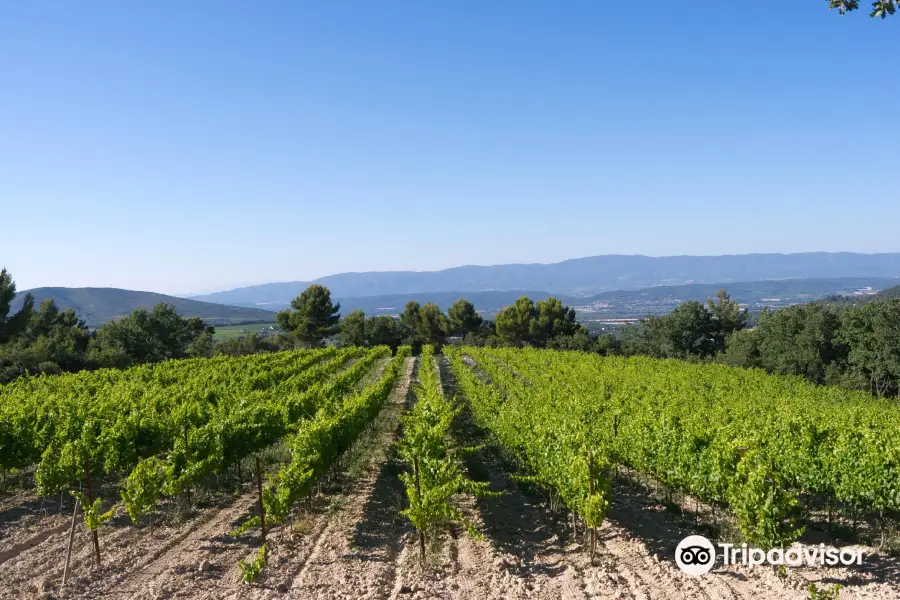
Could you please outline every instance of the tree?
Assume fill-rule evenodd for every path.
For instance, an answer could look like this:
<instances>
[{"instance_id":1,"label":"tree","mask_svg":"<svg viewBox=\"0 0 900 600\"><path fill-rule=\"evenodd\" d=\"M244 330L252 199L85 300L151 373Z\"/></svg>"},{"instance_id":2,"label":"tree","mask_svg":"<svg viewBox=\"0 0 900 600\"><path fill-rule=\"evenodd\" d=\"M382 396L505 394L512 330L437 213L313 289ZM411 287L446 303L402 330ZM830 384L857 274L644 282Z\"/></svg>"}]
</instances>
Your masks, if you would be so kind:
<instances>
[{"instance_id":1,"label":"tree","mask_svg":"<svg viewBox=\"0 0 900 600\"><path fill-rule=\"evenodd\" d=\"M513 304L503 308L494 318L497 335L506 342L521 346L527 345L532 342L535 331L537 312L533 302L528 296L521 296Z\"/></svg>"},{"instance_id":2,"label":"tree","mask_svg":"<svg viewBox=\"0 0 900 600\"><path fill-rule=\"evenodd\" d=\"M698 301L690 301L681 304L666 316L652 316L642 322L641 329L646 330L636 339L644 344L642 351L656 357L684 359L693 356L704 358L715 353L714 329L711 315Z\"/></svg>"},{"instance_id":3,"label":"tree","mask_svg":"<svg viewBox=\"0 0 900 600\"><path fill-rule=\"evenodd\" d=\"M409 301L406 305L404 310L399 317L399 322L402 327L412 334L416 331L419 324L419 313L421 309L420 304L415 301Z\"/></svg>"},{"instance_id":4,"label":"tree","mask_svg":"<svg viewBox=\"0 0 900 600\"><path fill-rule=\"evenodd\" d=\"M715 302L712 298L707 298L707 311L711 314L713 340L717 352L725 349L726 339L732 334L745 328L748 316L746 311L742 310L737 302L731 299L724 289L720 289L717 294Z\"/></svg>"},{"instance_id":5,"label":"tree","mask_svg":"<svg viewBox=\"0 0 900 600\"><path fill-rule=\"evenodd\" d=\"M872 9L870 16L874 18L880 17L884 19L891 15L894 15L900 3L898 0L876 0L871 3ZM859 8L859 0L829 0L830 9L838 9L839 13L843 15Z\"/></svg>"},{"instance_id":6,"label":"tree","mask_svg":"<svg viewBox=\"0 0 900 600\"><path fill-rule=\"evenodd\" d=\"M243 356L254 354L287 350L293 348L293 342L286 334L262 336L256 333L228 339L214 344L213 349L213 355Z\"/></svg>"},{"instance_id":7,"label":"tree","mask_svg":"<svg viewBox=\"0 0 900 600\"><path fill-rule=\"evenodd\" d=\"M734 333L727 338L724 352L718 357L720 361L733 366L738 366L748 368L758 368L762 367L759 346L759 333L755 330L742 330Z\"/></svg>"},{"instance_id":8,"label":"tree","mask_svg":"<svg viewBox=\"0 0 900 600\"><path fill-rule=\"evenodd\" d=\"M726 361L737 365L742 355L752 362L748 366L758 366L772 373L801 375L816 383L837 383L847 355L846 345L838 338L841 325L841 316L837 309L817 303L786 307L774 312L764 311L756 328L744 335L733 336L726 351ZM733 350L730 344L738 344Z\"/></svg>"},{"instance_id":9,"label":"tree","mask_svg":"<svg viewBox=\"0 0 900 600\"><path fill-rule=\"evenodd\" d=\"M329 288L314 283L291 301L291 309L279 312L275 318L283 331L288 332L306 346L319 346L326 337L333 335L339 331L340 309L340 303L332 304Z\"/></svg>"},{"instance_id":10,"label":"tree","mask_svg":"<svg viewBox=\"0 0 900 600\"><path fill-rule=\"evenodd\" d=\"M11 275L4 267L0 272L0 344L6 343L15 337L27 327L33 312L34 300L31 294L26 294L22 307L17 313L10 315L12 302L16 295L16 287Z\"/></svg>"},{"instance_id":11,"label":"tree","mask_svg":"<svg viewBox=\"0 0 900 600\"><path fill-rule=\"evenodd\" d=\"M550 297L543 301L537 301L535 309L536 315L535 322L531 328L532 332L532 341L535 345L544 346L552 339L572 336L582 328L576 321L576 313L574 309L564 306L558 298Z\"/></svg>"},{"instance_id":12,"label":"tree","mask_svg":"<svg viewBox=\"0 0 900 600\"><path fill-rule=\"evenodd\" d=\"M464 337L468 334L472 334L477 332L483 323L483 318L477 313L473 304L464 298L460 298L449 307L448 314L450 328L449 332L455 335L459 335Z\"/></svg>"},{"instance_id":13,"label":"tree","mask_svg":"<svg viewBox=\"0 0 900 600\"><path fill-rule=\"evenodd\" d=\"M366 318L363 310L354 310L343 318L340 327L340 340L342 346L367 346L366 323Z\"/></svg>"},{"instance_id":14,"label":"tree","mask_svg":"<svg viewBox=\"0 0 900 600\"><path fill-rule=\"evenodd\" d=\"M848 348L849 377L856 379L862 388L877 396L900 395L900 299L892 298L867 304L858 308L849 308L843 313L839 338Z\"/></svg>"},{"instance_id":15,"label":"tree","mask_svg":"<svg viewBox=\"0 0 900 600\"><path fill-rule=\"evenodd\" d=\"M449 323L447 318L436 304L430 302L422 306L418 313L418 325L416 329L417 335L424 344L431 344L440 345L444 343L449 327Z\"/></svg>"},{"instance_id":16,"label":"tree","mask_svg":"<svg viewBox=\"0 0 900 600\"><path fill-rule=\"evenodd\" d=\"M213 353L214 343L214 335L213 328L209 327L194 339L185 349L185 355L192 358L211 357Z\"/></svg>"},{"instance_id":17,"label":"tree","mask_svg":"<svg viewBox=\"0 0 900 600\"><path fill-rule=\"evenodd\" d=\"M391 316L383 315L370 318L366 320L365 333L368 344L372 347L382 345L389 346L394 352L403 343L404 333L398 321Z\"/></svg>"},{"instance_id":18,"label":"tree","mask_svg":"<svg viewBox=\"0 0 900 600\"><path fill-rule=\"evenodd\" d=\"M206 333L210 340L215 328L206 326L198 317L186 318L179 315L173 306L161 303L154 306L152 310L140 309L134 311L128 316L105 324L98 329L88 348L88 360L99 366L121 368L136 364L148 363L189 356L188 349ZM190 351L200 353L210 349L204 340Z\"/></svg>"},{"instance_id":19,"label":"tree","mask_svg":"<svg viewBox=\"0 0 900 600\"><path fill-rule=\"evenodd\" d=\"M86 367L85 355L90 335L83 321L77 318L74 310L59 311L53 299L48 298L42 301L39 310L33 311L24 329L14 338L0 347L0 383L6 382L27 372L54 374L79 370Z\"/></svg>"}]
</instances>

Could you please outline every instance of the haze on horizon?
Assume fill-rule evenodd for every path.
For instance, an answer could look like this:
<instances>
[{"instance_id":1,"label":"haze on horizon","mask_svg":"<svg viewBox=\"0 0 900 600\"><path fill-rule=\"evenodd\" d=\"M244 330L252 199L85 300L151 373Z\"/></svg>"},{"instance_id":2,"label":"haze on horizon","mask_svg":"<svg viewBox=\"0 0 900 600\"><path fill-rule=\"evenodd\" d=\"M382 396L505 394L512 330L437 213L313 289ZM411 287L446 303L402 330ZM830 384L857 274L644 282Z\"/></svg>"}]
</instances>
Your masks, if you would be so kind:
<instances>
[{"instance_id":1,"label":"haze on horizon","mask_svg":"<svg viewBox=\"0 0 900 600\"><path fill-rule=\"evenodd\" d=\"M0 210L0 265L10 269L20 290L42 286L115 287L185 294L277 281L303 281L347 271L435 270L469 264L546 263L599 254L702 255L812 251L895 252L900 190L887 174L895 171L899 122L880 113L900 95L900 65L885 58L895 52L900 19L841 18L821 3L664 4L637 15L628 3L531 6L461 4L252 6L229 2L70 5L60 2L10 4L0 25Z\"/></svg>"}]
</instances>

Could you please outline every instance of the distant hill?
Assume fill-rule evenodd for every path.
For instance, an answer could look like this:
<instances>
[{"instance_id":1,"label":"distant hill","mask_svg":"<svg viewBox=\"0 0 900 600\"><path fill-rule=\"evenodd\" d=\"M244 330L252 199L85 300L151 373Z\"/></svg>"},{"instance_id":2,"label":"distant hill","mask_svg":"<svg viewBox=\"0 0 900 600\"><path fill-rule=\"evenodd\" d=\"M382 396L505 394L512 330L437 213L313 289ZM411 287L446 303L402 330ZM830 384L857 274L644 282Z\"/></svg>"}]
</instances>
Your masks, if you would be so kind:
<instances>
[{"instance_id":1,"label":"distant hill","mask_svg":"<svg viewBox=\"0 0 900 600\"><path fill-rule=\"evenodd\" d=\"M703 301L724 287L732 297L752 311L758 311L767 306L773 308L821 299L829 299L835 303L852 304L891 294L900 295L899 278L854 277L827 279L793 279L747 282L696 283L672 286L659 286L638 290L617 290L590 296L579 296L531 290L422 292L354 297L335 296L335 300L341 302L341 313L345 315L358 308L370 316L399 314L410 299L421 303L436 302L444 312L460 297L464 297L475 305L476 309L489 318L524 294L536 301L555 295L566 305L576 308L580 320L645 317L650 314L665 314L682 302L690 300ZM18 310L26 293L32 293L37 304L51 296L62 310L72 308L91 328L127 314L138 308L148 308L162 302L174 305L179 313L187 317L197 316L212 325L235 325L275 321L275 311L288 307L289 300L258 306L234 306L181 298L149 292L109 288L58 288L44 287L21 292L13 303L13 310Z\"/></svg>"},{"instance_id":2,"label":"distant hill","mask_svg":"<svg viewBox=\"0 0 900 600\"><path fill-rule=\"evenodd\" d=\"M714 297L720 288L725 288L733 298L755 313L765 307L777 308L793 304L804 303L834 295L852 298L896 285L900 280L896 278L864 278L805 279L660 286L639 290L627 290L613 291L587 297L555 294L565 304L576 308L580 319L605 318L632 318L668 312L684 301L693 300L705 301L708 297ZM411 299L420 303L435 302L445 312L459 297L465 297L483 314L491 316L523 294L538 302L553 294L545 291L466 292L462 291L401 294L340 298L342 315L357 309L363 310L367 315L398 314ZM286 304L270 305L275 310L286 308Z\"/></svg>"},{"instance_id":3,"label":"distant hill","mask_svg":"<svg viewBox=\"0 0 900 600\"><path fill-rule=\"evenodd\" d=\"M78 288L44 287L19 292L13 303L13 310L18 310L27 292L34 296L36 306L46 298L54 298L58 307L63 310L72 309L92 328L112 320L129 314L136 309L141 308L149 309L159 303L167 303L173 305L179 314L186 317L200 317L208 324L216 325L239 324L266 321L274 321L274 313L256 308L238 307L186 299L150 292L128 290L113 288Z\"/></svg>"},{"instance_id":4,"label":"distant hill","mask_svg":"<svg viewBox=\"0 0 900 600\"><path fill-rule=\"evenodd\" d=\"M439 271L417 272L406 271L347 273L331 275L314 280L263 284L191 297L203 301L274 308L283 307L311 283L326 285L337 298L444 292L448 293L529 290L544 290L549 293L585 297L615 290L635 290L653 287L700 283L754 282L764 280L864 277L900 277L900 253L869 254L812 252L795 254L748 254L744 255L649 257L644 256L610 255L574 259L552 264L513 264L490 266L462 266Z\"/></svg>"},{"instance_id":5,"label":"distant hill","mask_svg":"<svg viewBox=\"0 0 900 600\"><path fill-rule=\"evenodd\" d=\"M844 307L847 306L859 306L876 301L893 298L900 298L900 285L881 290L874 294L858 295L830 295L822 299L824 302Z\"/></svg>"}]
</instances>

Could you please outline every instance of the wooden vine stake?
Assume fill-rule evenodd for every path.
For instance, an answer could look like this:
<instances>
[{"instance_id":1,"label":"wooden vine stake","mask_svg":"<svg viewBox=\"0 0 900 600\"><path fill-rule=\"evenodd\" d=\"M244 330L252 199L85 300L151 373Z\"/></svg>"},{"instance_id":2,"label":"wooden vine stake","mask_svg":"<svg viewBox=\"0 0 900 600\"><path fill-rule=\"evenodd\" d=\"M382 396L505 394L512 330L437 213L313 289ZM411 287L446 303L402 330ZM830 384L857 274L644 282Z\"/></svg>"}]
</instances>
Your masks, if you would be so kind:
<instances>
[{"instance_id":1,"label":"wooden vine stake","mask_svg":"<svg viewBox=\"0 0 900 600\"><path fill-rule=\"evenodd\" d=\"M258 492L259 510L263 546L266 542L266 535L265 510L263 496L262 477L260 461L258 453L255 457L256 475Z\"/></svg>"},{"instance_id":2,"label":"wooden vine stake","mask_svg":"<svg viewBox=\"0 0 900 600\"><path fill-rule=\"evenodd\" d=\"M594 476L595 474L593 453L589 454L589 487L590 495L593 496L595 491L594 484ZM591 562L593 563L595 553L596 541L596 526L591 526L590 545L590 554Z\"/></svg>"},{"instance_id":3,"label":"wooden vine stake","mask_svg":"<svg viewBox=\"0 0 900 600\"><path fill-rule=\"evenodd\" d=\"M414 456L414 464L415 486L417 497L421 502L420 472L418 456ZM425 537L424 532L420 530L419 535L420 559L423 566L425 565L426 548L425 545Z\"/></svg>"},{"instance_id":4,"label":"wooden vine stake","mask_svg":"<svg viewBox=\"0 0 900 600\"><path fill-rule=\"evenodd\" d=\"M77 500L74 504L74 508L70 530L63 577L63 587L67 584L69 576L70 562L74 538L75 529L78 511L80 504Z\"/></svg>"},{"instance_id":5,"label":"wooden vine stake","mask_svg":"<svg viewBox=\"0 0 900 600\"><path fill-rule=\"evenodd\" d=\"M87 458L85 458L84 465L86 480L86 488L88 501L90 506L93 507L94 499L92 487L92 481L89 462ZM93 544L95 552L95 559L97 567L101 567L101 558L98 534L97 530L95 529L91 532L92 534Z\"/></svg>"}]
</instances>

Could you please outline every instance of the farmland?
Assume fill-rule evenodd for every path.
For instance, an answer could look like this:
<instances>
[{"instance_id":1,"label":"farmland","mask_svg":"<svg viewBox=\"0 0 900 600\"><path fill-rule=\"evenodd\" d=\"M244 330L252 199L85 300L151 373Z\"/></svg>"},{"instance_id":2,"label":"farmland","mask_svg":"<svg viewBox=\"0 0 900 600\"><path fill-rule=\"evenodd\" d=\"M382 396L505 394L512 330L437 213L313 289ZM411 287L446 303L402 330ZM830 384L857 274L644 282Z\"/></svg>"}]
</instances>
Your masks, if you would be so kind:
<instances>
[{"instance_id":1,"label":"farmland","mask_svg":"<svg viewBox=\"0 0 900 600\"><path fill-rule=\"evenodd\" d=\"M806 586L843 584L842 598L893 598L900 594L900 567L892 549L897 537L900 408L894 403L863 394L720 365L539 350L446 347L438 354L427 345L418 358L381 347L305 350L248 356L172 361L132 368L20 379L0 389L0 461L4 474L0 511L0 597L173 598L806 598ZM694 533L768 547L823 543L866 548L863 567L793 568L781 575L763 567L720 566L697 580L679 572L672 557L679 539ZM71 530L73 538L68 581L63 587Z\"/></svg>"},{"instance_id":2,"label":"farmland","mask_svg":"<svg viewBox=\"0 0 900 600\"><path fill-rule=\"evenodd\" d=\"M274 327L277 329L277 325L273 322L258 323L242 325L237 325L217 326L215 330L214 339L217 341L221 341L253 334Z\"/></svg>"}]
</instances>

